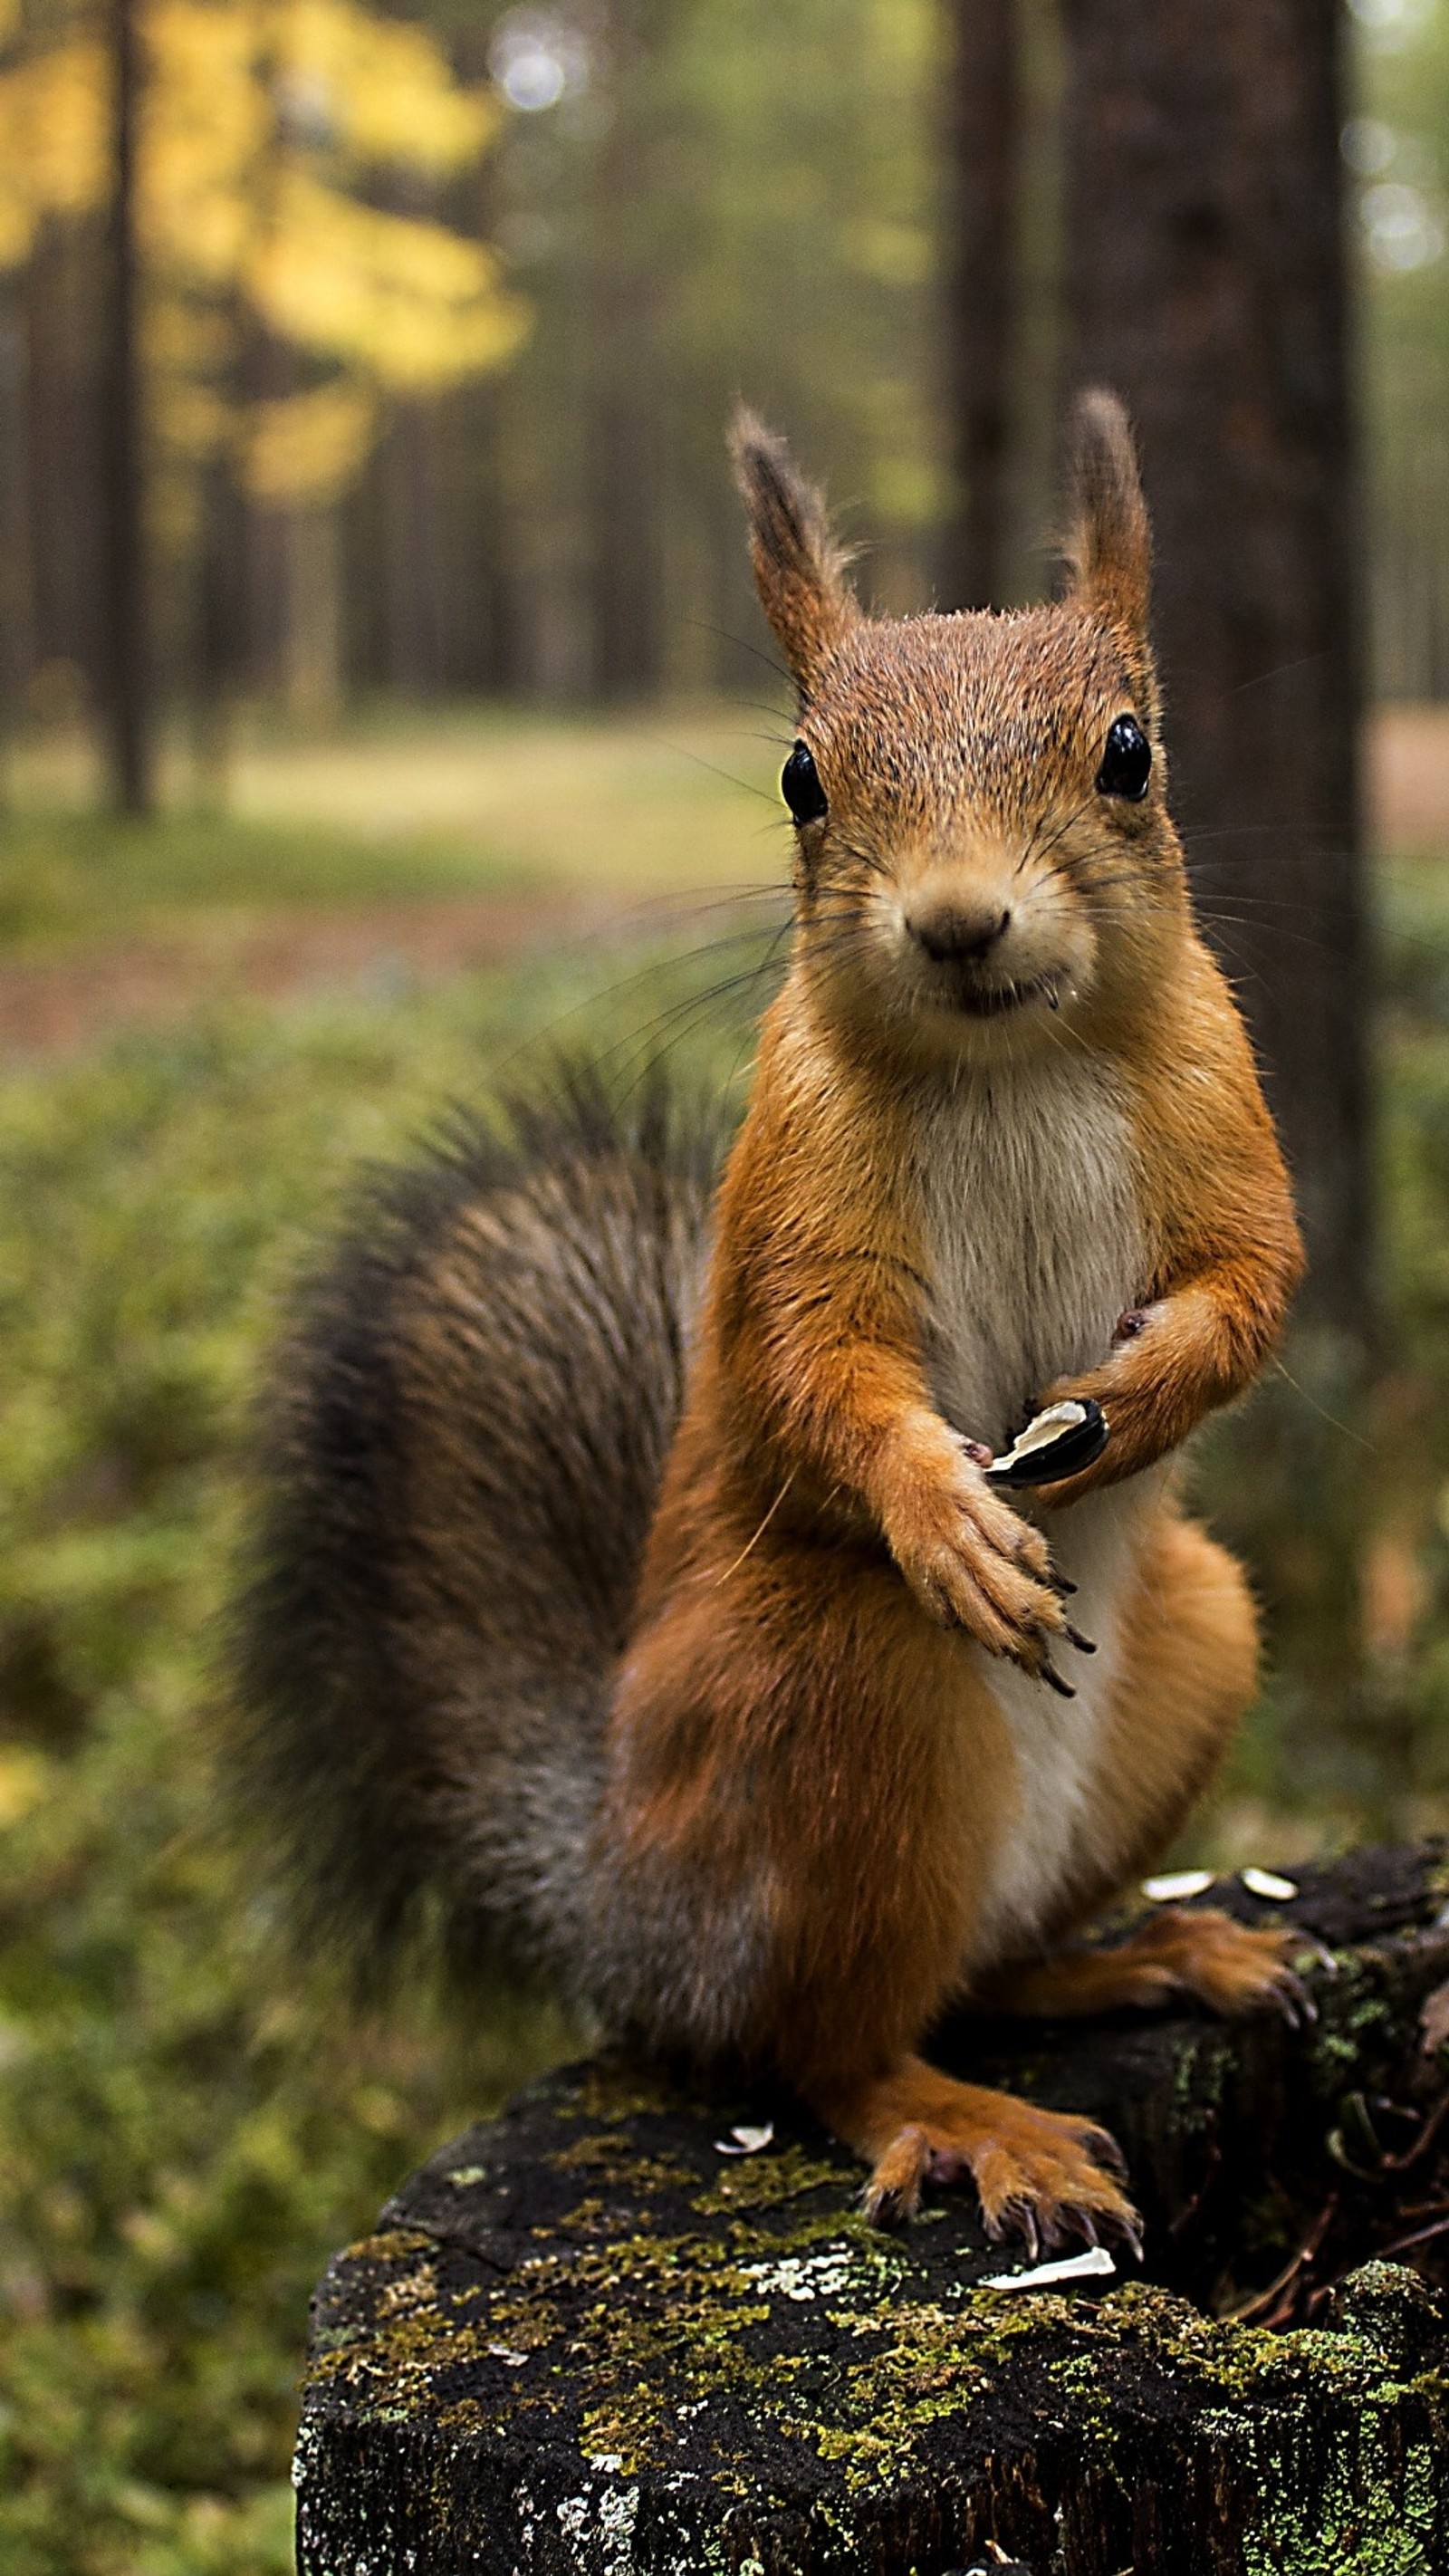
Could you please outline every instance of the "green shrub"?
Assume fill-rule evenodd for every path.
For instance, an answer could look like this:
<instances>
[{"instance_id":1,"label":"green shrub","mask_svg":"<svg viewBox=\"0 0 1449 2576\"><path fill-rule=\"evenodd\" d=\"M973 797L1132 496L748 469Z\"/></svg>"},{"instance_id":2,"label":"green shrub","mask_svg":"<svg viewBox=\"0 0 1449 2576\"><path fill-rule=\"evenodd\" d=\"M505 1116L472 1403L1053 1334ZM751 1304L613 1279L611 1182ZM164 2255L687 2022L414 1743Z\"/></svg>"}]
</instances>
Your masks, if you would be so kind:
<instances>
[{"instance_id":1,"label":"green shrub","mask_svg":"<svg viewBox=\"0 0 1449 2576\"><path fill-rule=\"evenodd\" d=\"M447 2034L420 2013L384 2033L339 2033L328 1997L278 1978L263 1909L212 1826L207 1754L209 1659L234 1531L247 1407L282 1288L362 1159L392 1152L451 1097L476 1094L544 1019L630 1060L640 1017L710 1025L705 963L641 977L614 1013L575 1013L583 983L561 972L455 987L431 1000L229 1016L176 1035L128 1039L83 1062L0 1081L0 1440L6 1465L0 1531L0 2558L6 2576L254 2576L290 2565L288 2459L308 2293L330 2249L367 2226L388 2190L424 2153L569 2044L562 2022L499 1997L483 2028ZM725 1016L731 1061L741 1051L740 1023Z\"/></svg>"},{"instance_id":2,"label":"green shrub","mask_svg":"<svg viewBox=\"0 0 1449 2576\"><path fill-rule=\"evenodd\" d=\"M0 1882L0 2567L6 2576L266 2576L290 2565L288 2458L308 2292L331 2249L367 2226L387 2191L425 2152L570 2041L562 2023L499 1998L483 2027L445 2031L420 2008L387 2031L347 2032L325 1994L277 1973L265 1907L213 1827L207 1759L208 1660L237 1521L247 1406L286 1283L364 1159L393 1153L448 1102L539 1065L543 1025L603 1050L625 1074L661 1042L720 1082L747 1062L754 983L708 1001L713 976L744 975L759 950L726 921L722 952L682 966L551 966L408 999L243 1012L0 1078ZM1194 1830L1193 1851L1235 1858L1441 1817L1449 1780L1449 916L1433 871L1408 871L1396 886L1385 955L1385 1365L1351 1420L1304 1356L1206 1444L1199 1482L1216 1516L1259 1566L1275 1612L1276 1669L1221 1802ZM1381 1598L1347 1680L1324 1642L1326 1593L1357 1584L1364 1561ZM1332 1636L1358 1636L1356 1596ZM618 989L608 1005L587 998L607 974Z\"/></svg>"}]
</instances>

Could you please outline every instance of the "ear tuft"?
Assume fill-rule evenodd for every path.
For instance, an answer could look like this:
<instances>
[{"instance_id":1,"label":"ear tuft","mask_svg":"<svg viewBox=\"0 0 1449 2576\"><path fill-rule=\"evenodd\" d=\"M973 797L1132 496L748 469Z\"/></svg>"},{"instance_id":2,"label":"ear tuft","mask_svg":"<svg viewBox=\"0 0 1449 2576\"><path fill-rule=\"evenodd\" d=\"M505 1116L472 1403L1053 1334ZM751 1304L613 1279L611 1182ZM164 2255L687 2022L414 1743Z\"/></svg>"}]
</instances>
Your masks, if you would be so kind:
<instances>
[{"instance_id":1,"label":"ear tuft","mask_svg":"<svg viewBox=\"0 0 1449 2576\"><path fill-rule=\"evenodd\" d=\"M804 698L809 695L821 662L861 613L845 574L850 555L833 534L821 492L798 474L784 439L768 430L748 408L740 406L731 426L730 449L749 519L751 560L761 604Z\"/></svg>"},{"instance_id":2,"label":"ear tuft","mask_svg":"<svg viewBox=\"0 0 1449 2576\"><path fill-rule=\"evenodd\" d=\"M1151 564L1151 534L1133 439L1125 408L1115 394L1099 387L1082 392L1075 409L1070 477L1070 530L1065 549L1072 577L1069 594L1091 608L1118 636L1131 657L1147 662Z\"/></svg>"}]
</instances>

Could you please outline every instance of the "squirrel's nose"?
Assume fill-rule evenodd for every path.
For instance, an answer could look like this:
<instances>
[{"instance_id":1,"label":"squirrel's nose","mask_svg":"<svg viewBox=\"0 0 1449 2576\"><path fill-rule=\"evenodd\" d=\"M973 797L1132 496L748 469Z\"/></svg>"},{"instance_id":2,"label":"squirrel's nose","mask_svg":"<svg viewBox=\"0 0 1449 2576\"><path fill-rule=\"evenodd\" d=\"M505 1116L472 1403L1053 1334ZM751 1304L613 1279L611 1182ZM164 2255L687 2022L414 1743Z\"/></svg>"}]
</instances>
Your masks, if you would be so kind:
<instances>
[{"instance_id":1,"label":"squirrel's nose","mask_svg":"<svg viewBox=\"0 0 1449 2576\"><path fill-rule=\"evenodd\" d=\"M940 902L908 914L906 925L911 935L934 961L981 961L996 946L1011 924L1010 909L997 910Z\"/></svg>"}]
</instances>

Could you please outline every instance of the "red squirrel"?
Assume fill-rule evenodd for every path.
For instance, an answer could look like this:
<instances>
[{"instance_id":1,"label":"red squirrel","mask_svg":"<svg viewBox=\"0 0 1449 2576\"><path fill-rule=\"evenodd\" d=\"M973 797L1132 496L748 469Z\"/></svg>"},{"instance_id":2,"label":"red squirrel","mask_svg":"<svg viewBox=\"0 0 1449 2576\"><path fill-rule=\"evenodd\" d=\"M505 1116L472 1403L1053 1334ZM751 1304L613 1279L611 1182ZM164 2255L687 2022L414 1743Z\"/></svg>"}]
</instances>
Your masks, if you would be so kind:
<instances>
[{"instance_id":1,"label":"red squirrel","mask_svg":"<svg viewBox=\"0 0 1449 2576\"><path fill-rule=\"evenodd\" d=\"M733 437L759 595L798 692L797 738L782 779L795 827L793 955L763 1028L749 1108L712 1196L710 1137L654 1088L632 1116L580 1079L560 1106L524 1110L509 1144L478 1124L367 1196L342 1251L306 1299L275 1402L261 1564L239 1624L245 1781L280 1830L303 1918L317 1936L348 1924L371 1956L432 1911L460 1958L502 1953L548 1973L628 2040L785 2079L869 2168L865 2205L881 2221L912 2217L926 2183L973 2182L988 2233L1045 2245L1139 2234L1118 2154L1098 2127L938 2073L919 2050L948 2005L1069 2015L1187 1994L1229 2014L1292 1997L1286 1938L1205 1910L1158 1912L1113 1947L1073 1939L1175 1836L1255 1690L1256 1616L1240 1567L1178 1508L1172 1458L1195 1424L1250 1383L1279 1332L1302 1265L1290 1190L1237 1008L1196 928L1168 803L1148 617L1150 536L1129 432L1117 402L1093 392L1077 408L1066 595L1026 611L878 618L861 609L819 496L748 414ZM1030 1416L1072 1399L1106 1430L1097 1452L1058 1482L1005 1491L992 1471Z\"/></svg>"}]
</instances>

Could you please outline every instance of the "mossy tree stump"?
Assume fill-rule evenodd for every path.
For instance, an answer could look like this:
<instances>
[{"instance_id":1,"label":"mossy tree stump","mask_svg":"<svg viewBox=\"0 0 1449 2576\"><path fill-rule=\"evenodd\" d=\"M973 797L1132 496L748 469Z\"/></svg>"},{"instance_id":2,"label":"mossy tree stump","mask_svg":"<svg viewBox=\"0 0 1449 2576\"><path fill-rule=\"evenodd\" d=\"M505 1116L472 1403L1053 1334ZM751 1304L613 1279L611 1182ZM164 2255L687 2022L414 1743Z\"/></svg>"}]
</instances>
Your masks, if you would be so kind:
<instances>
[{"instance_id":1,"label":"mossy tree stump","mask_svg":"<svg viewBox=\"0 0 1449 2576\"><path fill-rule=\"evenodd\" d=\"M942 2196L913 2231L883 2237L857 2215L858 2172L788 2103L702 2099L613 2061L567 2068L433 2158L384 2211L376 2234L334 2261L318 2296L297 2468L302 2576L681 2576L698 2569L748 2576L906 2576L1009 2565L1046 2576L1438 2576L1449 2567L1449 2304L1411 2270L1365 2255L1422 2230L1425 2195L1447 2187L1432 2113L1445 2073L1422 2045L1421 2008L1449 1974L1444 1851L1424 1845L1299 1873L1299 1899L1273 1910L1230 1882L1211 1893L1247 1917L1291 1916L1319 1946L1305 1971L1320 2017L1300 2031L1273 2019L1229 2030L1197 2017L974 2031L970 2064L1044 2101L1105 2117L1126 2149L1149 2224L1146 2275L1044 2293L979 2287L1025 2258L986 2246L966 2195ZM1210 2309L1259 2289L1258 2313L1314 2317L1291 2331L1217 2319ZM771 2145L747 2156L720 2153L732 2125L773 2120ZM936 2055L964 2060L963 2033L944 2031Z\"/></svg>"}]
</instances>

